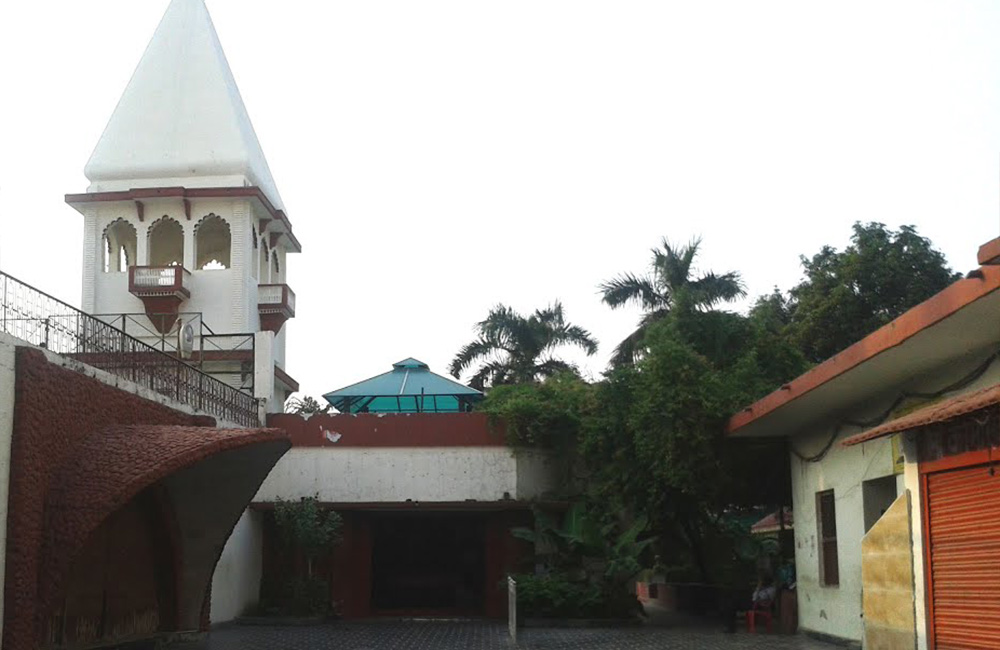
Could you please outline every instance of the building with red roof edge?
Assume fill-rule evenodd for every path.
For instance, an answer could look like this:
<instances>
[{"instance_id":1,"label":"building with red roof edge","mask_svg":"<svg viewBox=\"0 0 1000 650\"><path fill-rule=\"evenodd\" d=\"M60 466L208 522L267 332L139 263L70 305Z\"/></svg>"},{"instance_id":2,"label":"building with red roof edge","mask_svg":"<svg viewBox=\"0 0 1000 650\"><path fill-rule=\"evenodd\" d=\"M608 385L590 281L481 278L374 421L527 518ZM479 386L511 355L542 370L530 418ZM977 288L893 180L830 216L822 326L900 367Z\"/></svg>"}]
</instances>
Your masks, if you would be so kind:
<instances>
[{"instance_id":1,"label":"building with red roof edge","mask_svg":"<svg viewBox=\"0 0 1000 650\"><path fill-rule=\"evenodd\" d=\"M733 416L728 423L729 436L784 436L790 444L798 604L800 629L870 647L935 649L995 647L1000 634L1000 237L981 246L978 255L979 268L885 326Z\"/></svg>"}]
</instances>

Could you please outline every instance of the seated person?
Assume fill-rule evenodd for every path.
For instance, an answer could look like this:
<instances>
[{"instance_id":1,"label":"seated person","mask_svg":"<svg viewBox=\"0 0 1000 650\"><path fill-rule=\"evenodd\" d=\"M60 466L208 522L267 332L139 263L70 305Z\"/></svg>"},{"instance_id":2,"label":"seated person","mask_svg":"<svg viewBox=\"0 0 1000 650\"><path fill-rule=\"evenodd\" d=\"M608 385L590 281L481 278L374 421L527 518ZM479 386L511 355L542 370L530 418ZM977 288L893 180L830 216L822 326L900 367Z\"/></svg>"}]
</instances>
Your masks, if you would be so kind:
<instances>
[{"instance_id":1,"label":"seated person","mask_svg":"<svg viewBox=\"0 0 1000 650\"><path fill-rule=\"evenodd\" d=\"M759 581L752 595L751 608L756 609L769 609L774 601L777 593L773 580L770 576L763 576Z\"/></svg>"},{"instance_id":2,"label":"seated person","mask_svg":"<svg viewBox=\"0 0 1000 650\"><path fill-rule=\"evenodd\" d=\"M772 577L762 573L750 598L746 600L746 591L740 596L725 599L729 601L723 605L722 610L726 622L725 631L730 632L736 632L737 613L748 611L752 609L765 610L770 610L777 596L777 590Z\"/></svg>"}]
</instances>

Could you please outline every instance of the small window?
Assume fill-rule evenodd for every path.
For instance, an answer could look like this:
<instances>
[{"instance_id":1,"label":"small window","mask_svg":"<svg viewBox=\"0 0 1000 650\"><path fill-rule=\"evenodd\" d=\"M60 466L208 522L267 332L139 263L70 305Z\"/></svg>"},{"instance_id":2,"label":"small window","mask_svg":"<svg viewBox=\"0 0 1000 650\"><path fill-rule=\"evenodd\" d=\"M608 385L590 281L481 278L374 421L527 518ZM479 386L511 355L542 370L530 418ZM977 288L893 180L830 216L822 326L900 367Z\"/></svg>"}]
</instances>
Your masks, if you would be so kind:
<instances>
[{"instance_id":1,"label":"small window","mask_svg":"<svg viewBox=\"0 0 1000 650\"><path fill-rule=\"evenodd\" d=\"M818 530L820 543L819 551L821 584L828 586L839 586L839 572L834 491L828 490L816 494Z\"/></svg>"}]
</instances>

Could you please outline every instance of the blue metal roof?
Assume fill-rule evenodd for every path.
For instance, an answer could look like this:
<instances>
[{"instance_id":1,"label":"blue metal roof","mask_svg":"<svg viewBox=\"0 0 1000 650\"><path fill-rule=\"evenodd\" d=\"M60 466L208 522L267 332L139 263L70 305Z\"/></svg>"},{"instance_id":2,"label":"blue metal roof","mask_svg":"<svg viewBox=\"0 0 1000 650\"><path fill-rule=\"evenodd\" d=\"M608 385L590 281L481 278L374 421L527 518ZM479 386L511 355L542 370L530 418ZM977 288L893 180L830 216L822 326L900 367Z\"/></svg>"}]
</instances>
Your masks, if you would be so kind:
<instances>
[{"instance_id":1,"label":"blue metal roof","mask_svg":"<svg viewBox=\"0 0 1000 650\"><path fill-rule=\"evenodd\" d=\"M470 411L473 404L483 399L483 393L448 378L431 372L426 364L414 358L408 358L394 364L391 371L328 393L323 396L337 410L344 413L370 412L375 413L457 412Z\"/></svg>"}]
</instances>

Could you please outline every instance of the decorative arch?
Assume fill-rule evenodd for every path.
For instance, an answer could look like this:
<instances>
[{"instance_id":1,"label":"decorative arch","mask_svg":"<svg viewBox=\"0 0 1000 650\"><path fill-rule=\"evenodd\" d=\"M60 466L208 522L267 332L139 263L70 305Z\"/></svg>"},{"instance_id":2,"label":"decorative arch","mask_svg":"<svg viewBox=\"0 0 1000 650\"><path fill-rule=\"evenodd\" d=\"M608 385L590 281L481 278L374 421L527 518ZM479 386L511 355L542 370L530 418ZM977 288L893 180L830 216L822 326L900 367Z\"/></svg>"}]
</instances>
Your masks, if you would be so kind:
<instances>
[{"instance_id":1,"label":"decorative arch","mask_svg":"<svg viewBox=\"0 0 1000 650\"><path fill-rule=\"evenodd\" d=\"M231 230L227 221L214 213L210 213L200 220L195 226L195 269L204 270L217 270L231 268Z\"/></svg>"},{"instance_id":2,"label":"decorative arch","mask_svg":"<svg viewBox=\"0 0 1000 650\"><path fill-rule=\"evenodd\" d=\"M102 236L103 248L103 271L107 273L114 273L127 271L128 267L136 264L137 236L135 227L125 219L119 218L108 225L105 229Z\"/></svg>"},{"instance_id":3,"label":"decorative arch","mask_svg":"<svg viewBox=\"0 0 1000 650\"><path fill-rule=\"evenodd\" d=\"M148 242L148 251L149 261L147 265L156 267L165 266L183 266L184 260L184 234L183 227L180 222L166 215L165 215L150 225L147 236Z\"/></svg>"}]
</instances>

